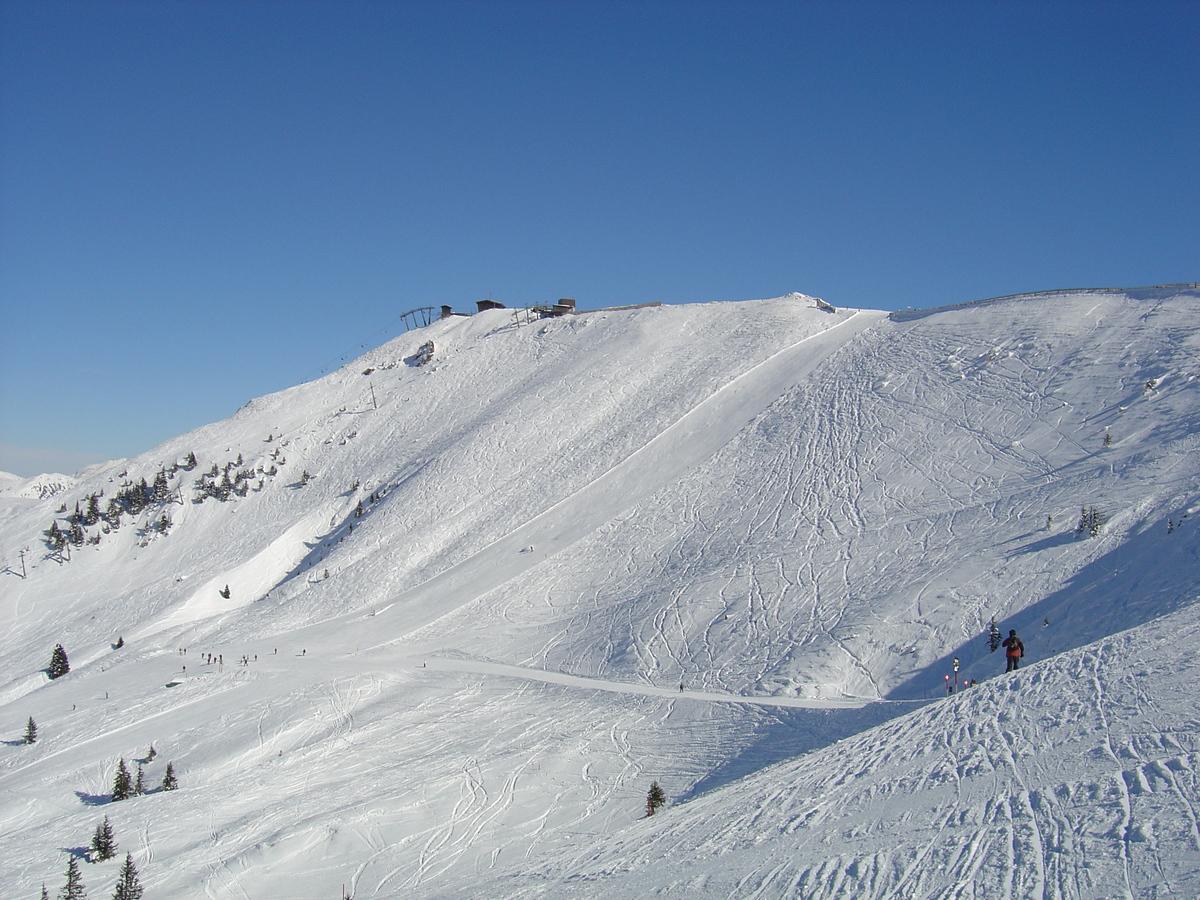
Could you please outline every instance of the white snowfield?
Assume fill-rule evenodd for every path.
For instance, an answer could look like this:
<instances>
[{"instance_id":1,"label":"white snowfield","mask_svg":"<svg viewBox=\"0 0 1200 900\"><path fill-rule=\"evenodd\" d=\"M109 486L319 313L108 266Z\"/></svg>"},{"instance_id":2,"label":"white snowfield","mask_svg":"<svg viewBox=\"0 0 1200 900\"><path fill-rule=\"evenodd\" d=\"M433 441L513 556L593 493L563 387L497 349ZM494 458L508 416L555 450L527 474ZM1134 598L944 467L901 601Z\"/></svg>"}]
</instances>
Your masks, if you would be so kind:
<instances>
[{"instance_id":1,"label":"white snowfield","mask_svg":"<svg viewBox=\"0 0 1200 900\"><path fill-rule=\"evenodd\" d=\"M808 297L588 313L521 325L510 310L444 320L396 339L323 379L250 402L233 416L118 464L51 480L0 479L0 898L57 894L74 853L91 898L111 896L125 852L131 852L149 898L835 898L1151 898L1200 896L1199 738L1200 292L1192 286L1037 294L911 314L827 309ZM175 499L83 529L83 544L52 554L43 532L164 469ZM180 789L109 801L120 758L156 789L171 761ZM1027 655L1014 675L986 644L990 620L1023 638ZM121 849L109 862L81 861L105 815ZM215 483L228 471L245 493L196 503L200 476ZM72 671L53 682L43 672L57 643L66 647ZM644 819L651 781L667 791L669 806ZM1095 535L1076 531L1084 509L1100 520ZM32 716L39 740L21 741Z\"/></svg>"}]
</instances>

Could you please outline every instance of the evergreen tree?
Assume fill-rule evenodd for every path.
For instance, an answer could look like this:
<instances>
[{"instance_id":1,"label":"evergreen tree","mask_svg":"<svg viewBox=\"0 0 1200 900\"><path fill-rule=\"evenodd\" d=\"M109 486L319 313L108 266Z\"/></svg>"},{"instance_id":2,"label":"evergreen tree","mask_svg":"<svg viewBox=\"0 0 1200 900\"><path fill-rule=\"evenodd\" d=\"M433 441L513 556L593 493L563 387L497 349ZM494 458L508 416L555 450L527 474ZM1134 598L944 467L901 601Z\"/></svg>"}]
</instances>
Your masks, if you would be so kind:
<instances>
[{"instance_id":1,"label":"evergreen tree","mask_svg":"<svg viewBox=\"0 0 1200 900\"><path fill-rule=\"evenodd\" d=\"M165 470L160 469L150 490L152 501L159 504L167 502L170 498L171 491Z\"/></svg>"},{"instance_id":2,"label":"evergreen tree","mask_svg":"<svg viewBox=\"0 0 1200 900\"><path fill-rule=\"evenodd\" d=\"M115 802L129 798L132 794L133 788L130 774L125 761L122 757L119 762L118 769L114 781L111 796L111 800Z\"/></svg>"},{"instance_id":3,"label":"evergreen tree","mask_svg":"<svg viewBox=\"0 0 1200 900\"><path fill-rule=\"evenodd\" d=\"M155 747L151 744L147 752L145 759L146 762L151 762L156 757L157 753Z\"/></svg>"},{"instance_id":4,"label":"evergreen tree","mask_svg":"<svg viewBox=\"0 0 1200 900\"><path fill-rule=\"evenodd\" d=\"M34 744L37 739L37 726L31 715L28 720L24 736L24 744Z\"/></svg>"},{"instance_id":5,"label":"evergreen tree","mask_svg":"<svg viewBox=\"0 0 1200 900\"><path fill-rule=\"evenodd\" d=\"M133 863L131 854L127 853L126 859L122 866L118 881L116 885L112 900L140 900L143 894L143 890L138 877L138 872Z\"/></svg>"},{"instance_id":6,"label":"evergreen tree","mask_svg":"<svg viewBox=\"0 0 1200 900\"><path fill-rule=\"evenodd\" d=\"M48 891L43 882L40 900L49 900L49 896Z\"/></svg>"},{"instance_id":7,"label":"evergreen tree","mask_svg":"<svg viewBox=\"0 0 1200 900\"><path fill-rule=\"evenodd\" d=\"M1099 510L1094 507L1086 507L1081 509L1080 519L1076 531L1077 534L1086 534L1093 537L1098 536L1105 521L1105 517Z\"/></svg>"},{"instance_id":8,"label":"evergreen tree","mask_svg":"<svg viewBox=\"0 0 1200 900\"><path fill-rule=\"evenodd\" d=\"M667 797L664 792L655 780L652 784L647 796L646 807L646 816L649 817L654 815L660 807L665 806Z\"/></svg>"},{"instance_id":9,"label":"evergreen tree","mask_svg":"<svg viewBox=\"0 0 1200 900\"><path fill-rule=\"evenodd\" d=\"M70 670L67 654L61 644L57 644L52 653L52 657L48 668L47 673L51 679L55 679L67 674Z\"/></svg>"},{"instance_id":10,"label":"evergreen tree","mask_svg":"<svg viewBox=\"0 0 1200 900\"><path fill-rule=\"evenodd\" d=\"M96 524L99 520L101 515L99 505L99 496L94 493L89 495L87 505L82 518L83 524L90 526Z\"/></svg>"},{"instance_id":11,"label":"evergreen tree","mask_svg":"<svg viewBox=\"0 0 1200 900\"><path fill-rule=\"evenodd\" d=\"M117 846L111 825L107 816L105 816L102 823L97 826L92 838L91 847L97 861L104 861L110 859L116 854Z\"/></svg>"},{"instance_id":12,"label":"evergreen tree","mask_svg":"<svg viewBox=\"0 0 1200 900\"><path fill-rule=\"evenodd\" d=\"M161 788L164 791L172 791L178 788L178 784L173 767L173 763L168 762Z\"/></svg>"},{"instance_id":13,"label":"evergreen tree","mask_svg":"<svg viewBox=\"0 0 1200 900\"><path fill-rule=\"evenodd\" d=\"M65 884L58 896L58 900L87 900L86 890L82 881L77 861L74 856L69 857Z\"/></svg>"},{"instance_id":14,"label":"evergreen tree","mask_svg":"<svg viewBox=\"0 0 1200 900\"><path fill-rule=\"evenodd\" d=\"M145 789L143 765L139 762L138 766L137 773L133 789L133 793L135 796L139 796L145 793Z\"/></svg>"},{"instance_id":15,"label":"evergreen tree","mask_svg":"<svg viewBox=\"0 0 1200 900\"><path fill-rule=\"evenodd\" d=\"M118 498L114 497L109 500L104 516L105 521L110 527L115 529L119 527L121 518L125 511L124 507L121 503Z\"/></svg>"},{"instance_id":16,"label":"evergreen tree","mask_svg":"<svg viewBox=\"0 0 1200 900\"><path fill-rule=\"evenodd\" d=\"M222 475L220 483L217 487L217 499L224 501L230 500L234 493L234 485L230 478L229 471L227 468Z\"/></svg>"},{"instance_id":17,"label":"evergreen tree","mask_svg":"<svg viewBox=\"0 0 1200 900\"><path fill-rule=\"evenodd\" d=\"M64 549L67 543L67 536L59 527L57 521L53 521L51 527L44 532L44 541L47 547L53 551L60 552Z\"/></svg>"},{"instance_id":18,"label":"evergreen tree","mask_svg":"<svg viewBox=\"0 0 1200 900\"><path fill-rule=\"evenodd\" d=\"M1002 638L1001 633L993 617L990 623L989 628L988 643L990 651L993 652L998 649L1002 642Z\"/></svg>"}]
</instances>

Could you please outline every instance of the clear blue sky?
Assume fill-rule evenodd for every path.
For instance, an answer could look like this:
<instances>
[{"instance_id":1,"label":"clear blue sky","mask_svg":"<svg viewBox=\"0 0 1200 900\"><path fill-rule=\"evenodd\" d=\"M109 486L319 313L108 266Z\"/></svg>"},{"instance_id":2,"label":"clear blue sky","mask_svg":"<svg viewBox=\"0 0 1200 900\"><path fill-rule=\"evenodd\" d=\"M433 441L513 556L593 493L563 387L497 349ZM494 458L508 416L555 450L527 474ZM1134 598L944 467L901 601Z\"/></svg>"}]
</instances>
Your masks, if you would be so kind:
<instances>
[{"instance_id":1,"label":"clear blue sky","mask_svg":"<svg viewBox=\"0 0 1200 900\"><path fill-rule=\"evenodd\" d=\"M1200 2L654 2L253 2L0 1L0 469L26 475L140 453L169 437L230 414L250 398L310 379L398 333L400 312L448 303L463 311L485 296L515 306L574 296L583 308L654 301L673 303L770 297L798 289L841 305L894 309L1061 287L1137 285L1200 280Z\"/></svg>"}]
</instances>

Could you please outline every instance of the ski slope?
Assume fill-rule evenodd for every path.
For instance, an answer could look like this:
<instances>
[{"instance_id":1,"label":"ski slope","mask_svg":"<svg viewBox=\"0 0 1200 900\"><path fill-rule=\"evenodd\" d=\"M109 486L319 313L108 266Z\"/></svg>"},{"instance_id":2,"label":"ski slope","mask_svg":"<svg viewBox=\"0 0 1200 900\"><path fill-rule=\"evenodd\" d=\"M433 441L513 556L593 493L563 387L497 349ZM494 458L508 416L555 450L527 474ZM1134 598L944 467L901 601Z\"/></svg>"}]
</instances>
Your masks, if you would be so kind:
<instances>
[{"instance_id":1,"label":"ski slope","mask_svg":"<svg viewBox=\"0 0 1200 900\"><path fill-rule=\"evenodd\" d=\"M6 849L0 896L31 896L61 883L68 853L83 856L93 827L107 814L153 897L579 897L1142 897L1197 896L1195 607L1200 496L1200 291L1178 287L1030 295L911 314L821 309L810 297L589 313L526 324L504 309L440 321L391 341L323 379L252 401L232 416L112 466L45 480L0 479L0 608L9 627L0 649L0 829ZM90 496L165 469L176 497L56 557L41 534ZM108 803L116 761L145 758L150 781L172 760L182 788ZM253 472L244 496L194 503L196 480L213 466ZM991 618L1026 641L1027 667L1010 677L984 640ZM91 896L110 893L121 858L82 866ZM73 671L53 683L41 672L56 642L67 647ZM651 820L640 820L650 780L664 786L673 804ZM1095 538L1075 533L1081 507L1098 509L1105 522ZM974 688L946 697L953 658ZM31 715L41 735L32 747L18 740ZM149 527L167 512L168 533ZM192 452L196 469L173 468Z\"/></svg>"}]
</instances>

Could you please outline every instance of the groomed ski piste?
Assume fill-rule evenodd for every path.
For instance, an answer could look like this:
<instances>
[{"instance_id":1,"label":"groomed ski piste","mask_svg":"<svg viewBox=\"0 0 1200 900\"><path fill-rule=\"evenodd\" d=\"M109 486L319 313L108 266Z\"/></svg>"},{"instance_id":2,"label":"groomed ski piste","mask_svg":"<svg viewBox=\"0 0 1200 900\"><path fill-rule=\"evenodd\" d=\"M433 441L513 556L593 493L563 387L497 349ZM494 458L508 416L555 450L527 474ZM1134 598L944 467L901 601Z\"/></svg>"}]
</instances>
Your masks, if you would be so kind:
<instances>
[{"instance_id":1,"label":"groomed ski piste","mask_svg":"<svg viewBox=\"0 0 1200 900\"><path fill-rule=\"evenodd\" d=\"M768 300L591 312L526 323L506 309L441 320L395 339L322 379L252 401L232 416L135 457L72 476L0 477L0 847L0 897L56 895L74 854L90 897L109 897L127 851L150 898L855 898L1200 897L1199 674L1194 660L1200 635L1200 291L1191 286L1042 293L906 314L830 309L799 293ZM46 529L162 470L173 494L110 526L98 520L59 553L46 547ZM1027 654L1016 674L986 642L991 621L1022 636ZM148 793L109 800L119 760L143 767ZM90 862L87 846L106 815L120 847L114 860ZM66 648L72 671L53 681L44 672L56 643ZM669 804L646 819L646 791L657 780ZM225 499L197 499L227 473L235 479ZM169 761L180 788L157 789ZM39 739L21 741L31 716Z\"/></svg>"}]
</instances>

